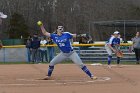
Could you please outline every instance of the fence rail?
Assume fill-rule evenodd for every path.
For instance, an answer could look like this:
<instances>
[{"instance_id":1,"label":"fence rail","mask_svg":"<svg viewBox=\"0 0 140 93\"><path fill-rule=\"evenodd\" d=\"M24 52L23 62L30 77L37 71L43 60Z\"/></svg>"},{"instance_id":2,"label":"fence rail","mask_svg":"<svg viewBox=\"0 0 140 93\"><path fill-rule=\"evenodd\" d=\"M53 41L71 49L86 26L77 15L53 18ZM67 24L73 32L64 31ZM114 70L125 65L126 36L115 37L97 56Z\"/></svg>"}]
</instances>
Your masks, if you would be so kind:
<instances>
[{"instance_id":1,"label":"fence rail","mask_svg":"<svg viewBox=\"0 0 140 93\"><path fill-rule=\"evenodd\" d=\"M79 55L83 61L88 61L92 62L101 61L107 61L107 57L108 55L104 47L104 45L105 43L100 44L94 43L96 44L73 44L74 48L74 49ZM27 59L27 51L25 47L25 45L16 45L14 46L3 46L3 47L0 51L0 62L25 62L29 61ZM130 51L130 48L132 44L130 43L123 43L122 42L121 47L124 53L124 58L121 58L122 61L135 61L135 57L134 53ZM49 46L56 47L55 43L54 45L46 45L46 47L51 47ZM113 59L115 62L116 58L115 55L113 53ZM58 52L57 50L56 55Z\"/></svg>"},{"instance_id":2,"label":"fence rail","mask_svg":"<svg viewBox=\"0 0 140 93\"><path fill-rule=\"evenodd\" d=\"M86 47L97 46L101 46L96 48L99 48L105 45L105 42L102 43L98 43L88 44L72 44L72 46L77 47L81 47L84 46L82 47L86 46L84 47L88 46ZM24 45L14 45L10 46L3 46L3 48L24 48L26 46ZM121 46L131 46L133 44L131 43L121 43ZM53 46L51 47L56 47L58 45L55 44L51 44L53 45L45 45L47 48L47 46L49 47Z\"/></svg>"}]
</instances>

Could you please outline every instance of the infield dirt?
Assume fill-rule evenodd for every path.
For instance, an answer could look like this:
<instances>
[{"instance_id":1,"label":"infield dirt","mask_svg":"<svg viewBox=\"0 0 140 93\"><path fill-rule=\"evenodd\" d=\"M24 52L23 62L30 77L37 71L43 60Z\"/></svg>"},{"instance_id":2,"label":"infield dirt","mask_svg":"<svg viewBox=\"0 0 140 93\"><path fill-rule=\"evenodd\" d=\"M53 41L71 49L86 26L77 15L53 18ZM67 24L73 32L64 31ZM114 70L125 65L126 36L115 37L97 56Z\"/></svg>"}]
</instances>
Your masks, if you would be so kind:
<instances>
[{"instance_id":1,"label":"infield dirt","mask_svg":"<svg viewBox=\"0 0 140 93\"><path fill-rule=\"evenodd\" d=\"M46 75L48 67L48 64L22 64L18 65L0 65L0 93L140 93L140 65L123 65L123 67L122 68L114 67L110 69L105 66L92 66L88 64L87 65L88 67L91 71L95 75L99 77L99 79L95 80L91 80L80 68L73 64L62 64L56 65L52 76L52 80L37 80L42 78Z\"/></svg>"}]
</instances>

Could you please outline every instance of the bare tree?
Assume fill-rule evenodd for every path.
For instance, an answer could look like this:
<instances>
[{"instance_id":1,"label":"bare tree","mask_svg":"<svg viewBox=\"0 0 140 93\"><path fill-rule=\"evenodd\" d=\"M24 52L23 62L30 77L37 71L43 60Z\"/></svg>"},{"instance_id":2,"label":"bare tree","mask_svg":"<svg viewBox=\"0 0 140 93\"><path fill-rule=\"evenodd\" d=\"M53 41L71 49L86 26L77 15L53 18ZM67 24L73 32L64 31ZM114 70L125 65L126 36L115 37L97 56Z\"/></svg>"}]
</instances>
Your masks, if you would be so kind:
<instances>
[{"instance_id":1,"label":"bare tree","mask_svg":"<svg viewBox=\"0 0 140 93\"><path fill-rule=\"evenodd\" d=\"M28 25L31 34L39 30L39 28L36 24L37 21L40 20L44 23L48 31L53 32L55 28L58 24L61 24L65 26L66 30L69 30L70 32L77 33L88 33L86 32L93 34L93 32L94 32L92 28L89 28L90 23L91 22L103 20L129 20L134 19L139 20L140 18L140 5L139 0L0 0L0 7L1 11L4 11L9 16L7 20L4 23L1 29L2 34L3 33L2 31L8 30L9 26L9 20L12 14L16 12L20 14L22 14L29 26ZM104 39L105 35L110 34L112 30L112 28L96 27L100 30L95 33L96 35L95 39L101 40ZM101 35L101 31L104 32L104 35Z\"/></svg>"}]
</instances>

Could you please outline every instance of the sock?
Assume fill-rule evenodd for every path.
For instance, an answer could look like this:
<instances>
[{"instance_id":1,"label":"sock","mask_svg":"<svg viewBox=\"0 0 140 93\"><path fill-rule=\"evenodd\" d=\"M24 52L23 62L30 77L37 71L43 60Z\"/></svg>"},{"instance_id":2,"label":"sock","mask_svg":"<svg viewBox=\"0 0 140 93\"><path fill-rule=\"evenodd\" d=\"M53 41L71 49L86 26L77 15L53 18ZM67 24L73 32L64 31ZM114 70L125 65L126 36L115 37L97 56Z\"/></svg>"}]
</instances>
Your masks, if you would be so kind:
<instances>
[{"instance_id":1,"label":"sock","mask_svg":"<svg viewBox=\"0 0 140 93\"><path fill-rule=\"evenodd\" d=\"M117 57L117 64L120 64L120 57Z\"/></svg>"},{"instance_id":2,"label":"sock","mask_svg":"<svg viewBox=\"0 0 140 93\"><path fill-rule=\"evenodd\" d=\"M93 76L86 66L83 66L82 69L89 77L92 77Z\"/></svg>"},{"instance_id":3,"label":"sock","mask_svg":"<svg viewBox=\"0 0 140 93\"><path fill-rule=\"evenodd\" d=\"M111 63L112 56L108 56L108 65L112 64Z\"/></svg>"},{"instance_id":4,"label":"sock","mask_svg":"<svg viewBox=\"0 0 140 93\"><path fill-rule=\"evenodd\" d=\"M49 66L48 71L48 75L46 76L51 76L52 72L53 72L54 66Z\"/></svg>"}]
</instances>

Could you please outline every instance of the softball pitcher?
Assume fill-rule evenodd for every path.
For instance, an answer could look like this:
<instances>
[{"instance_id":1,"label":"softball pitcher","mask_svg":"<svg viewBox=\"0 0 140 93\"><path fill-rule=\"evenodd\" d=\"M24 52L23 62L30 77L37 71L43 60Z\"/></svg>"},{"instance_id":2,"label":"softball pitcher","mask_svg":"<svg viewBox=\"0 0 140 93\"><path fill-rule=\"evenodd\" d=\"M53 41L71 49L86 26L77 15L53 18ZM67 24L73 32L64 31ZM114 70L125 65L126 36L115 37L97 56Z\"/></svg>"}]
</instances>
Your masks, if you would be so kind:
<instances>
[{"instance_id":1,"label":"softball pitcher","mask_svg":"<svg viewBox=\"0 0 140 93\"><path fill-rule=\"evenodd\" d=\"M108 54L108 67L111 68L110 63L111 65L112 53L112 52L116 53L120 48L120 38L118 38L119 34L118 30L117 32L116 30L105 45L105 48ZM117 64L121 63L120 62L120 57L117 57Z\"/></svg>"},{"instance_id":2,"label":"softball pitcher","mask_svg":"<svg viewBox=\"0 0 140 93\"><path fill-rule=\"evenodd\" d=\"M56 33L52 33L46 32L46 31L42 23L41 22L40 26L42 33L46 36L51 38L57 45L61 51L56 57L52 59L49 65L48 72L47 76L43 79L46 80L47 80L51 79L52 71L53 73L54 67L55 65L61 62L67 58L71 59L71 60L81 68L91 79L98 79L94 76L93 75L83 63L82 61L76 52L74 51L72 46L70 40L71 39L74 37L76 37L76 34L72 34L68 32L64 32L64 30L63 26L58 26Z\"/></svg>"}]
</instances>

